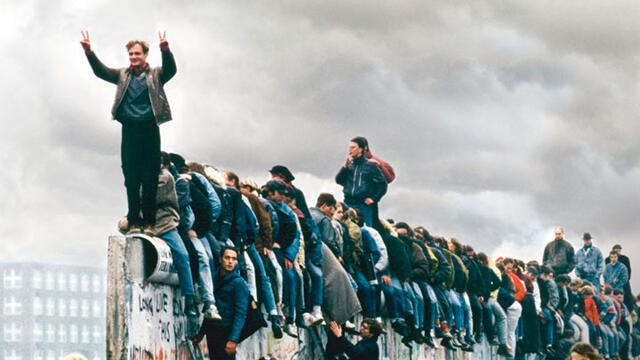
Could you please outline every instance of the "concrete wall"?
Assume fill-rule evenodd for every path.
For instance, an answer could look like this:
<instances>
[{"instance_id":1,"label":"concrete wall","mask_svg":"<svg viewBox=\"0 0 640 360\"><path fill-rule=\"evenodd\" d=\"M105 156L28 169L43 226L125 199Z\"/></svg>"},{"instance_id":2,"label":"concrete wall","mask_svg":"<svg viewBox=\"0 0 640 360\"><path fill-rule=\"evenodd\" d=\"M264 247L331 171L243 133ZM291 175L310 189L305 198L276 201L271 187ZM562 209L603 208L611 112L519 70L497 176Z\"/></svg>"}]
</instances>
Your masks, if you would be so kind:
<instances>
[{"instance_id":1,"label":"concrete wall","mask_svg":"<svg viewBox=\"0 0 640 360\"><path fill-rule=\"evenodd\" d=\"M163 268L171 273L170 264L159 266L156 262L164 260L153 252L162 251L150 245L148 239L132 238L116 235L109 238L108 262L107 317L107 355L109 359L152 359L156 360L175 359L199 359L203 353L206 359L206 347L203 340L198 349L185 339L185 327L186 319L183 312L183 302L178 288L174 285L146 281L149 277L170 279L166 283L176 284L167 274L157 274L157 268ZM285 335L283 339L275 339L269 328L264 328L238 345L238 360L276 359L322 359L322 342L324 338L324 332L303 331L300 340ZM380 347L383 359L447 360L484 360L495 359L495 349L476 345L476 352L469 354L458 351L454 354L417 345L411 350L402 344L399 337L391 332L380 337ZM388 323L386 328L391 329Z\"/></svg>"}]
</instances>

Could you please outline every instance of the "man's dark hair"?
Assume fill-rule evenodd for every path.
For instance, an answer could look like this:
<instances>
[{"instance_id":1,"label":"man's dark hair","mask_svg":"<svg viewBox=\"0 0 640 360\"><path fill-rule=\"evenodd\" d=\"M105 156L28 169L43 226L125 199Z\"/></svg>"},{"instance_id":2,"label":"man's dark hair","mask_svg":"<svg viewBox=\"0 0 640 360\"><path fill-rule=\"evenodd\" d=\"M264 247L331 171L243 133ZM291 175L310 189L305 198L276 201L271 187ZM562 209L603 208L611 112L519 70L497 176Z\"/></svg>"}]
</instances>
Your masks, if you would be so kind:
<instances>
[{"instance_id":1,"label":"man's dark hair","mask_svg":"<svg viewBox=\"0 0 640 360\"><path fill-rule=\"evenodd\" d=\"M553 272L552 268L546 265L544 265L540 267L540 273L545 275L552 274Z\"/></svg>"},{"instance_id":2,"label":"man's dark hair","mask_svg":"<svg viewBox=\"0 0 640 360\"><path fill-rule=\"evenodd\" d=\"M375 337L379 336L382 332L382 327L379 322L374 319L370 318L364 318L362 322L368 325L368 329L371 334Z\"/></svg>"},{"instance_id":3,"label":"man's dark hair","mask_svg":"<svg viewBox=\"0 0 640 360\"><path fill-rule=\"evenodd\" d=\"M615 255L618 256L618 255L617 251L613 250L611 250L609 254L611 257L611 255Z\"/></svg>"},{"instance_id":4,"label":"man's dark hair","mask_svg":"<svg viewBox=\"0 0 640 360\"><path fill-rule=\"evenodd\" d=\"M235 252L238 257L240 256L240 252L238 248L232 246L226 245L221 250L220 255L221 257L224 255L225 251L230 250Z\"/></svg>"},{"instance_id":5,"label":"man's dark hair","mask_svg":"<svg viewBox=\"0 0 640 360\"><path fill-rule=\"evenodd\" d=\"M130 50L132 47L136 45L140 45L142 48L144 54L148 54L149 50L149 45L146 41L136 40L131 40L125 45L127 50Z\"/></svg>"},{"instance_id":6,"label":"man's dark hair","mask_svg":"<svg viewBox=\"0 0 640 360\"><path fill-rule=\"evenodd\" d=\"M234 183L234 187L237 189L239 189L239 183L240 181L238 175L232 171L228 170L224 171L224 172L228 180L233 181Z\"/></svg>"},{"instance_id":7,"label":"man's dark hair","mask_svg":"<svg viewBox=\"0 0 640 360\"><path fill-rule=\"evenodd\" d=\"M613 292L613 294L617 296L618 295L624 295L624 291L620 289L615 289Z\"/></svg>"},{"instance_id":8,"label":"man's dark hair","mask_svg":"<svg viewBox=\"0 0 640 360\"><path fill-rule=\"evenodd\" d=\"M186 164L186 162L184 158L180 155L175 153L168 154L171 161L176 167L177 171L181 174L184 174L189 172L189 168Z\"/></svg>"},{"instance_id":9,"label":"man's dark hair","mask_svg":"<svg viewBox=\"0 0 640 360\"><path fill-rule=\"evenodd\" d=\"M415 235L413 229L405 222L399 222L394 225L396 229L403 229L407 231L407 235L411 237L414 237Z\"/></svg>"},{"instance_id":10,"label":"man's dark hair","mask_svg":"<svg viewBox=\"0 0 640 360\"><path fill-rule=\"evenodd\" d=\"M335 207L337 205L337 201L333 195L329 193L320 193L317 199L316 205L317 209L324 205L331 206Z\"/></svg>"},{"instance_id":11,"label":"man's dark hair","mask_svg":"<svg viewBox=\"0 0 640 360\"><path fill-rule=\"evenodd\" d=\"M169 166L171 165L171 161L168 153L164 151L161 151L161 162L162 166Z\"/></svg>"},{"instance_id":12,"label":"man's dark hair","mask_svg":"<svg viewBox=\"0 0 640 360\"><path fill-rule=\"evenodd\" d=\"M556 283L567 283L567 284L571 282L571 278L567 275L566 274L562 274L555 278Z\"/></svg>"},{"instance_id":13,"label":"man's dark hair","mask_svg":"<svg viewBox=\"0 0 640 360\"><path fill-rule=\"evenodd\" d=\"M488 266L488 258L486 254L482 252L480 252L476 254L476 259L486 266Z\"/></svg>"},{"instance_id":14,"label":"man's dark hair","mask_svg":"<svg viewBox=\"0 0 640 360\"><path fill-rule=\"evenodd\" d=\"M349 141L356 143L358 146L359 147L365 150L366 150L369 148L367 139L361 136L358 136L353 138Z\"/></svg>"},{"instance_id":15,"label":"man's dark hair","mask_svg":"<svg viewBox=\"0 0 640 360\"><path fill-rule=\"evenodd\" d=\"M270 180L263 186L264 192L262 193L266 192L267 194L270 193L278 192L282 194L286 189L287 187L285 183L279 180Z\"/></svg>"},{"instance_id":16,"label":"man's dark hair","mask_svg":"<svg viewBox=\"0 0 640 360\"><path fill-rule=\"evenodd\" d=\"M605 286L604 290L604 294L607 295L611 295L613 292L613 288L609 286Z\"/></svg>"}]
</instances>

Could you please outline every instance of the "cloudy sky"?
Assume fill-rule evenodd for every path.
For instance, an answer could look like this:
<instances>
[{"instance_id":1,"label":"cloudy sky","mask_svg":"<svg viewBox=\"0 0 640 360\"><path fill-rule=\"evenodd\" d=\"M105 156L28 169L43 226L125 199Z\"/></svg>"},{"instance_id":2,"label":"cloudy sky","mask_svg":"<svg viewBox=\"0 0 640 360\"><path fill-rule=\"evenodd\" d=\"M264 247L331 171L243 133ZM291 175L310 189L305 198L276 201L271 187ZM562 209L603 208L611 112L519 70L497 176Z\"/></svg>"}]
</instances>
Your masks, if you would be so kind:
<instances>
[{"instance_id":1,"label":"cloudy sky","mask_svg":"<svg viewBox=\"0 0 640 360\"><path fill-rule=\"evenodd\" d=\"M565 226L569 241L579 246L582 233L589 230L604 251L619 242L627 253L639 252L640 222L639 111L640 5L635 1L609 3L540 1L424 2L280 1L276 3L191 1L9 1L0 3L0 63L2 68L0 154L4 171L1 181L0 261L27 260L106 265L107 239L127 207L119 159L120 125L109 118L115 87L94 77L80 47L80 30L88 30L97 56L112 67L127 66L124 44L131 39L147 39L152 45L149 62L158 65L157 30L165 30L178 64L178 75L165 86L176 119L162 126L163 149L182 153L187 159L211 163L266 182L268 168L277 163L289 166L311 203L320 191L341 192L332 180L345 156L348 139L358 134L368 137L375 153L393 164L398 176L380 205L384 216L428 227L433 233L456 237L492 255L539 258L556 225Z\"/></svg>"}]
</instances>

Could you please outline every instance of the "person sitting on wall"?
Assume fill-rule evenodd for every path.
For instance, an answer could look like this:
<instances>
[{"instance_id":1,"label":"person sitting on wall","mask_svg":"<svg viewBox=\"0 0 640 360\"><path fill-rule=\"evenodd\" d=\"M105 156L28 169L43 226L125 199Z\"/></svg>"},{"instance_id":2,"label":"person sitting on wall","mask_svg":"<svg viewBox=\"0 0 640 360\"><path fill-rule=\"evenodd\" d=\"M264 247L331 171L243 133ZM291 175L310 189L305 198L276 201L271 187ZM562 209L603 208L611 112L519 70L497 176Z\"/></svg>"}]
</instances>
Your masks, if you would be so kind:
<instances>
[{"instance_id":1,"label":"person sitting on wall","mask_svg":"<svg viewBox=\"0 0 640 360\"><path fill-rule=\"evenodd\" d=\"M329 328L332 333L337 337L343 352L352 360L371 360L380 358L377 340L382 331L382 327L375 319L365 318L362 322L359 333L362 338L356 345L352 344L349 340L345 338L341 326L334 321L331 322Z\"/></svg>"}]
</instances>

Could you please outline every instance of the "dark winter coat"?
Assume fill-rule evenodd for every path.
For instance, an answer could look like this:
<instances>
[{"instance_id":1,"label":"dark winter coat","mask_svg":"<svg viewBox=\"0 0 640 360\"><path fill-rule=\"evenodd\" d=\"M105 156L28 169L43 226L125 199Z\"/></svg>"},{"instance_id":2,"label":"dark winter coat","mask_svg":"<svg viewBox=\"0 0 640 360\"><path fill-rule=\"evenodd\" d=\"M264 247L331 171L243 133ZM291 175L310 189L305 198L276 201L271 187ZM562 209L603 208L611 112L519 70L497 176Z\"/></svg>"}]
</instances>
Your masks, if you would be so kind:
<instances>
[{"instance_id":1,"label":"dark winter coat","mask_svg":"<svg viewBox=\"0 0 640 360\"><path fill-rule=\"evenodd\" d=\"M347 167L342 167L336 176L336 183L343 186L343 190L345 202L350 203L362 203L365 198L370 198L377 202L383 197L387 190L387 183L379 167L374 163L369 161L363 156L352 161Z\"/></svg>"},{"instance_id":2,"label":"dark winter coat","mask_svg":"<svg viewBox=\"0 0 640 360\"><path fill-rule=\"evenodd\" d=\"M231 331L229 337L229 341L238 342L243 327L246 319L249 299L249 291L247 283L240 275L238 269L238 265L232 272L222 275L219 268L214 279L214 294L216 301L216 305L222 318L219 324L221 326L230 327Z\"/></svg>"},{"instance_id":3,"label":"dark winter coat","mask_svg":"<svg viewBox=\"0 0 640 360\"><path fill-rule=\"evenodd\" d=\"M548 243L545 247L543 257L543 264L550 266L553 270L555 275L562 274L569 274L574 268L576 263L575 258L575 251L572 245L567 240L562 239L560 240L554 240Z\"/></svg>"}]
</instances>

